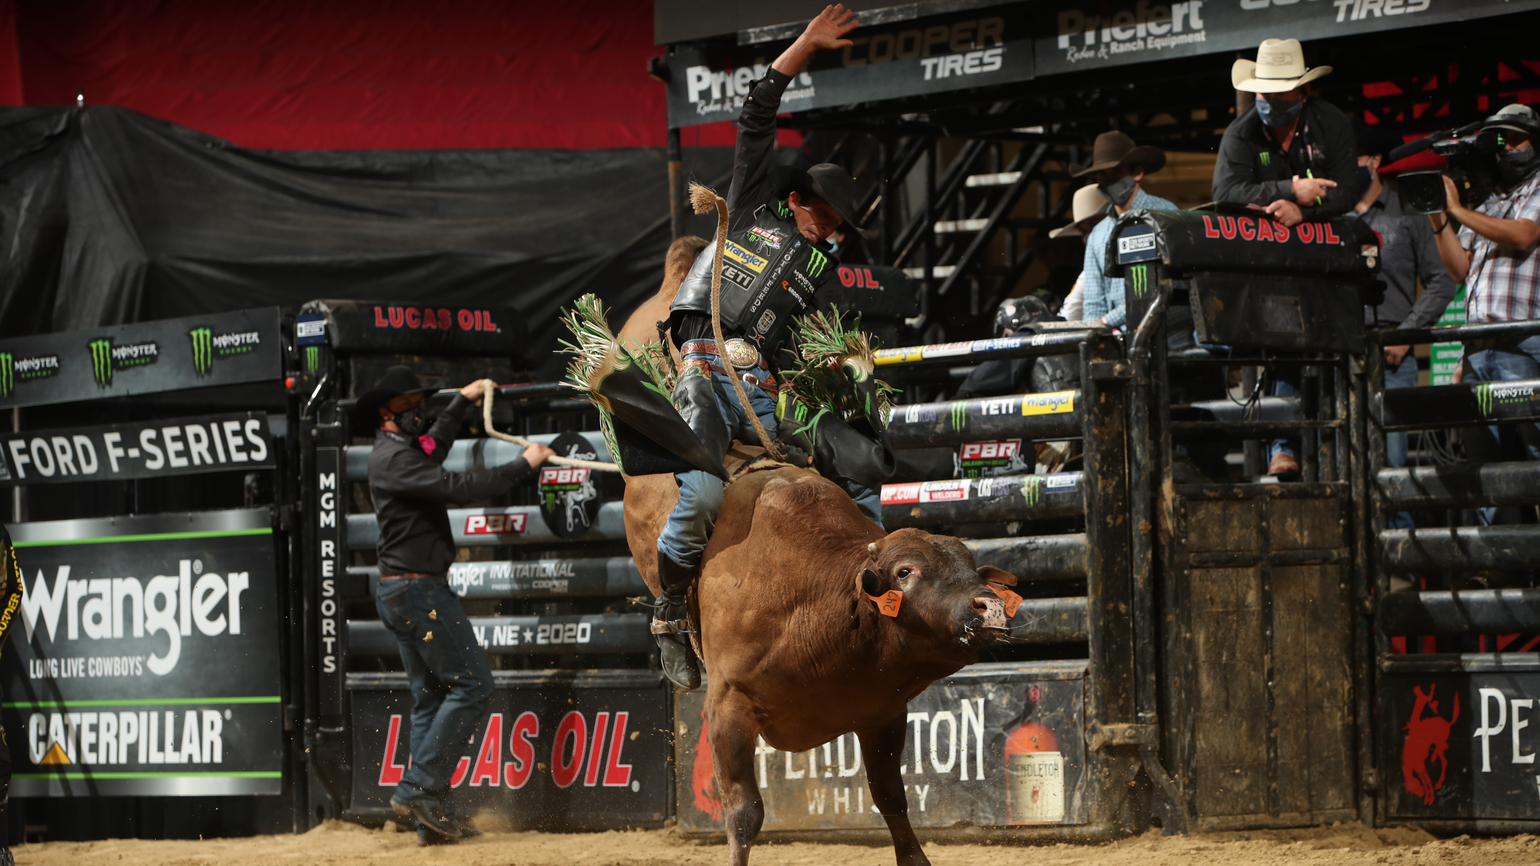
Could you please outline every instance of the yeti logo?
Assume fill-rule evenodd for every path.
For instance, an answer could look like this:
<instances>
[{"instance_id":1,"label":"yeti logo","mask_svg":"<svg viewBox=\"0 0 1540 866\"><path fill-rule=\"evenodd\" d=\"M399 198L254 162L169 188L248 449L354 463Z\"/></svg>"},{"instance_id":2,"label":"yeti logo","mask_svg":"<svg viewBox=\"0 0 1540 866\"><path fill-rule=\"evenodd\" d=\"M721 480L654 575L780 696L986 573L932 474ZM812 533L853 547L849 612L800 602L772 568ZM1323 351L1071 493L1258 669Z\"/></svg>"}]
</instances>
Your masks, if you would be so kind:
<instances>
[{"instance_id":1,"label":"yeti logo","mask_svg":"<svg viewBox=\"0 0 1540 866\"><path fill-rule=\"evenodd\" d=\"M1448 769L1447 751L1450 731L1460 712L1459 695L1455 695L1450 717L1446 719L1438 715L1438 703L1432 699L1435 687L1431 684L1427 692L1414 686L1416 698L1409 720L1404 727L1407 735L1402 750L1403 786L1406 791L1421 798L1424 805L1433 805L1438 791L1443 787ZM1440 773L1436 782L1432 779L1430 769L1435 762L1439 765Z\"/></svg>"}]
</instances>

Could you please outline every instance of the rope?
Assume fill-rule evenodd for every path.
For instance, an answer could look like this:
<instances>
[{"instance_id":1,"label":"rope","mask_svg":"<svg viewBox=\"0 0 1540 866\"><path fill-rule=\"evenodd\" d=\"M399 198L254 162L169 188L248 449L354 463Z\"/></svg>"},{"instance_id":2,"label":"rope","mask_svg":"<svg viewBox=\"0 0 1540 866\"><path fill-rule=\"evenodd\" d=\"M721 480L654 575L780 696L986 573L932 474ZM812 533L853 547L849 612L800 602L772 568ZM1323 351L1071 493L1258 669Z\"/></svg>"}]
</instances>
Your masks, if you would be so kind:
<instances>
[{"instance_id":1,"label":"rope","mask_svg":"<svg viewBox=\"0 0 1540 866\"><path fill-rule=\"evenodd\" d=\"M537 443L515 435L503 433L495 429L492 418L493 408L493 397L497 387L496 383L486 378L482 382L484 387L482 404L484 428L488 436L527 448ZM554 465L589 469L594 470L620 472L620 467L614 463L576 459L557 456L552 456L546 461Z\"/></svg>"},{"instance_id":2,"label":"rope","mask_svg":"<svg viewBox=\"0 0 1540 866\"><path fill-rule=\"evenodd\" d=\"M691 196L697 213L705 213L711 204L702 200L707 196L714 203L718 216L711 291L711 321L718 354L736 393L743 409L767 453L774 460L785 463L785 455L763 427L743 387L740 377L733 366L726 349L720 319L720 299L722 276L722 268L729 223L728 202L715 192L697 184L691 183Z\"/></svg>"}]
</instances>

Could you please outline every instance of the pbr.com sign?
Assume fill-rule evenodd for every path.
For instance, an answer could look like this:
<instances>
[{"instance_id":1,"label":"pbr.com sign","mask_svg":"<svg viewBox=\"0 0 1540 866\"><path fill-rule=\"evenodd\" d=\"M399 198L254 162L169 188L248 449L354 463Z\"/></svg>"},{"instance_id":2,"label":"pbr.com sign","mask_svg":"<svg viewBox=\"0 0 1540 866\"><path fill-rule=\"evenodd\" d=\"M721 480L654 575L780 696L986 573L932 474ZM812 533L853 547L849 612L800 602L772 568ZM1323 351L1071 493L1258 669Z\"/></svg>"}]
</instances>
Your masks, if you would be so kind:
<instances>
[{"instance_id":1,"label":"pbr.com sign","mask_svg":"<svg viewBox=\"0 0 1540 866\"><path fill-rule=\"evenodd\" d=\"M450 780L454 808L464 815L495 811L523 825L568 829L658 825L668 816L668 693L656 674L626 672L578 679L519 674L499 676L489 711L461 753ZM386 675L365 685L351 682L353 717L354 811L388 813L390 798L410 762L411 702L404 675Z\"/></svg>"},{"instance_id":2,"label":"pbr.com sign","mask_svg":"<svg viewBox=\"0 0 1540 866\"><path fill-rule=\"evenodd\" d=\"M265 413L247 413L139 422L111 426L0 433L0 483L31 484L142 478L231 470L245 470L273 467L276 458Z\"/></svg>"},{"instance_id":3,"label":"pbr.com sign","mask_svg":"<svg viewBox=\"0 0 1540 866\"><path fill-rule=\"evenodd\" d=\"M24 593L1 668L5 684L4 723L10 739L15 771L10 792L18 796L126 796L278 794L281 783L282 724L279 692L275 572L269 512L254 510L20 524L11 526Z\"/></svg>"},{"instance_id":4,"label":"pbr.com sign","mask_svg":"<svg viewBox=\"0 0 1540 866\"><path fill-rule=\"evenodd\" d=\"M1501 669L1463 674L1397 675L1387 681L1385 710L1378 714L1386 728L1382 730L1392 815L1411 819L1426 818L1515 820L1540 820L1540 762L1540 671L1527 664L1523 670Z\"/></svg>"},{"instance_id":5,"label":"pbr.com sign","mask_svg":"<svg viewBox=\"0 0 1540 866\"><path fill-rule=\"evenodd\" d=\"M0 407L57 403L280 379L282 375L282 338L278 309L272 308L121 325L102 329L0 339Z\"/></svg>"}]
</instances>

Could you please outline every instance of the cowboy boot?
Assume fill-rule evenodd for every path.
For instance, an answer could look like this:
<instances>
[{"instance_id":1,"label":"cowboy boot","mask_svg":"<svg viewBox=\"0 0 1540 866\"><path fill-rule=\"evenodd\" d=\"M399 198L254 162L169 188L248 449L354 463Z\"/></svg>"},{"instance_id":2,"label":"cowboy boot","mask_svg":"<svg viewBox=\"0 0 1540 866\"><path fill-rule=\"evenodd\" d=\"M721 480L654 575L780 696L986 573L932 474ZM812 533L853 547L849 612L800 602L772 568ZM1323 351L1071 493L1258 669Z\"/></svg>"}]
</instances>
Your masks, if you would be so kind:
<instances>
[{"instance_id":1,"label":"cowboy boot","mask_svg":"<svg viewBox=\"0 0 1540 866\"><path fill-rule=\"evenodd\" d=\"M669 680L682 689L693 690L700 686L699 664L689 637L688 606L688 591L701 569L678 564L660 550L658 556L658 574L661 593L651 627L652 632L657 635L662 669Z\"/></svg>"}]
</instances>

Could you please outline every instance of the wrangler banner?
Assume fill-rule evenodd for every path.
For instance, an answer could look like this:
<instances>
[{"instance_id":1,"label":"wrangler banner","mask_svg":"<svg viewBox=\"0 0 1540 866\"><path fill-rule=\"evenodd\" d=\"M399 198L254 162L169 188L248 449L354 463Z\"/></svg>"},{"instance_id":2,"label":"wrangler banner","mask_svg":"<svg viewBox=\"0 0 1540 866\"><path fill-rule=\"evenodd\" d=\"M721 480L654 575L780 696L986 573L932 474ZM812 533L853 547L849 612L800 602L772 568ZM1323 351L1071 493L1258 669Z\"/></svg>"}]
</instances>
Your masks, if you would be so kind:
<instances>
[{"instance_id":1,"label":"wrangler banner","mask_svg":"<svg viewBox=\"0 0 1540 866\"><path fill-rule=\"evenodd\" d=\"M4 683L3 717L15 768L10 792L17 796L187 796L280 793L282 737L275 558L269 512L261 509L20 524L11 527L25 592L0 665Z\"/></svg>"},{"instance_id":2,"label":"wrangler banner","mask_svg":"<svg viewBox=\"0 0 1540 866\"><path fill-rule=\"evenodd\" d=\"M950 828L962 822L976 826L1087 823L1089 809L1084 735L1084 662L1038 662L1029 667L1005 666L974 667L934 683L909 703L902 767L910 820L916 828ZM857 736L848 734L803 754L778 751L760 739L755 748L755 772L765 807L765 831L878 828L885 826L870 796ZM703 689L678 695L676 750L679 826L687 832L721 831L722 809L704 717Z\"/></svg>"},{"instance_id":3,"label":"wrangler banner","mask_svg":"<svg viewBox=\"0 0 1540 866\"><path fill-rule=\"evenodd\" d=\"M283 341L277 307L104 327L99 329L0 339L0 407L49 404L281 379Z\"/></svg>"},{"instance_id":4,"label":"wrangler banner","mask_svg":"<svg viewBox=\"0 0 1540 866\"><path fill-rule=\"evenodd\" d=\"M668 690L660 674L644 671L610 671L587 673L496 671L496 687L488 713L462 753L451 780L451 801L457 814L474 815L490 811L509 817L518 827L563 830L661 826L669 812L669 767ZM412 704L405 674L349 674L348 681L353 716L353 813L389 815L389 800L410 760Z\"/></svg>"},{"instance_id":5,"label":"wrangler banner","mask_svg":"<svg viewBox=\"0 0 1540 866\"><path fill-rule=\"evenodd\" d=\"M227 415L134 422L108 426L0 433L0 484L30 484L131 479L274 467L276 459L266 413L240 413Z\"/></svg>"}]
</instances>

